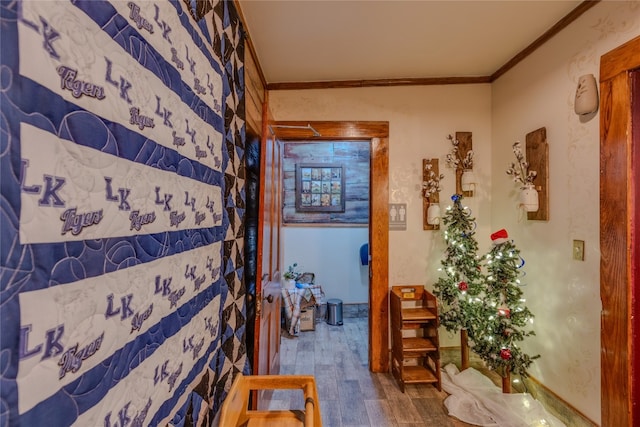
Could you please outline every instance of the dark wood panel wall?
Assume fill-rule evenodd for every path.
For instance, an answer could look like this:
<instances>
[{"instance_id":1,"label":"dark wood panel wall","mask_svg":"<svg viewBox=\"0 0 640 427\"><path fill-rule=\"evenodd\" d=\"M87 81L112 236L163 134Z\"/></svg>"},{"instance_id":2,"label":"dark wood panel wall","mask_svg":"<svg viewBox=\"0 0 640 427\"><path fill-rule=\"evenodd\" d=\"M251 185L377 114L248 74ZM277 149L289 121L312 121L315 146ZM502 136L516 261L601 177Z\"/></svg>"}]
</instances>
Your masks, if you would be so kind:
<instances>
[{"instance_id":1,"label":"dark wood panel wall","mask_svg":"<svg viewBox=\"0 0 640 427\"><path fill-rule=\"evenodd\" d=\"M265 102L265 88L262 82L256 62L252 55L248 54L245 58L244 70L245 74L245 98L246 124L249 130L258 135L262 135L262 126L263 106Z\"/></svg>"},{"instance_id":2,"label":"dark wood panel wall","mask_svg":"<svg viewBox=\"0 0 640 427\"><path fill-rule=\"evenodd\" d=\"M283 168L283 190L284 194L283 219L285 224L343 224L368 226L369 218L369 185L370 151L369 141L345 142L336 141L314 142L287 142L284 149ZM345 212L297 212L295 208L296 204L296 165L305 163L324 164L336 164L344 166L345 181Z\"/></svg>"}]
</instances>

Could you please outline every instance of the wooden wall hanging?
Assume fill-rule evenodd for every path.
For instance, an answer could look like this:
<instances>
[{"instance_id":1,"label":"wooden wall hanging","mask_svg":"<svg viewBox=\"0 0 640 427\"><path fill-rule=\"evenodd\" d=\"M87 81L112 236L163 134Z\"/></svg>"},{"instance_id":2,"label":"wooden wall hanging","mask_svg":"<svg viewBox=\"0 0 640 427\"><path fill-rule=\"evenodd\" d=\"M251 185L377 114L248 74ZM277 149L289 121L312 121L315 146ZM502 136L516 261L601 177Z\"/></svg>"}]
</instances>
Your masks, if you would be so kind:
<instances>
[{"instance_id":1,"label":"wooden wall hanging","mask_svg":"<svg viewBox=\"0 0 640 427\"><path fill-rule=\"evenodd\" d=\"M472 151L472 132L455 132L455 138L459 141L458 148L458 157L463 160L467 155L469 151ZM462 191L462 175L464 171L463 167L460 163L455 171L456 181L456 193L461 194L465 197L471 197L474 195L474 191Z\"/></svg>"},{"instance_id":2,"label":"wooden wall hanging","mask_svg":"<svg viewBox=\"0 0 640 427\"><path fill-rule=\"evenodd\" d=\"M546 135L546 128L542 127L526 135L526 160L529 164L528 171L536 171L537 175L534 181L535 188L538 192L539 206L537 212L527 212L527 220L532 220L549 221L549 203L548 184L549 180L548 157L548 145Z\"/></svg>"}]
</instances>

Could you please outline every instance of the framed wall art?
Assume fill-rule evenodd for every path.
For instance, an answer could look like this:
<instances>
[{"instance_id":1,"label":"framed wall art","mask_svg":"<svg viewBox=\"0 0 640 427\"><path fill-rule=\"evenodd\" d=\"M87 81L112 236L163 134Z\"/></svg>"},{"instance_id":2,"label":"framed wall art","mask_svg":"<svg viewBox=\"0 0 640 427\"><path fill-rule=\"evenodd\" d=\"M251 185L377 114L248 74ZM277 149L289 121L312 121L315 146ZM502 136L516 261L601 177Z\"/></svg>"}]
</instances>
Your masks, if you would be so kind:
<instances>
[{"instance_id":1,"label":"framed wall art","mask_svg":"<svg viewBox=\"0 0 640 427\"><path fill-rule=\"evenodd\" d=\"M345 205L344 166L339 164L296 164L296 186L295 190L296 202L296 211L305 212L345 212Z\"/></svg>"}]
</instances>

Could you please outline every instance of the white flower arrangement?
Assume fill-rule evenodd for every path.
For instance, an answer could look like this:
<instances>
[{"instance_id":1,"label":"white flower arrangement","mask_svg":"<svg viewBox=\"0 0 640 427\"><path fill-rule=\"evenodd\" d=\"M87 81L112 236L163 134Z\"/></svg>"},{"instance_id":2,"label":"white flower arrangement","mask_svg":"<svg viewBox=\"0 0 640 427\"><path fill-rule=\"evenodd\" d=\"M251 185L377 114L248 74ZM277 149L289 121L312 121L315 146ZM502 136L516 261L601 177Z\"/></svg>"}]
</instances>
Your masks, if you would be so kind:
<instances>
[{"instance_id":1,"label":"white flower arrangement","mask_svg":"<svg viewBox=\"0 0 640 427\"><path fill-rule=\"evenodd\" d=\"M512 146L515 157L516 157L517 163L511 163L509 167L506 171L507 175L511 176L514 182L523 184L524 185L532 185L534 180L537 175L537 171L528 171L529 163L525 161L520 141L516 141Z\"/></svg>"},{"instance_id":2,"label":"white flower arrangement","mask_svg":"<svg viewBox=\"0 0 640 427\"><path fill-rule=\"evenodd\" d=\"M437 175L432 169L432 163L426 163L425 168L428 172L428 177L427 181L423 181L423 186L422 184L423 192L423 197L428 198L432 195L441 191L440 181L445 178L443 174Z\"/></svg>"},{"instance_id":3,"label":"white flower arrangement","mask_svg":"<svg viewBox=\"0 0 640 427\"><path fill-rule=\"evenodd\" d=\"M473 168L473 158L474 154L472 149L468 151L464 158L462 157L458 147L460 142L455 138L451 135L447 135L447 139L451 141L452 145L452 149L446 156L446 162L448 166L454 169L460 168L469 170Z\"/></svg>"}]
</instances>

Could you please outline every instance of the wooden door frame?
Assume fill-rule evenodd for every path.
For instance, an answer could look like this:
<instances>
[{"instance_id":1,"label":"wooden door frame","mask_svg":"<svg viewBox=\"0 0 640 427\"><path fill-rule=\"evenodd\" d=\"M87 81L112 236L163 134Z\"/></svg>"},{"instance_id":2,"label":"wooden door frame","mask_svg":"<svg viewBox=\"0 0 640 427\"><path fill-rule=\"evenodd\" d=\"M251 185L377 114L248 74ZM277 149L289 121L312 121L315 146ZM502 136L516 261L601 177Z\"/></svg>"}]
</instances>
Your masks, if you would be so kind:
<instances>
[{"instance_id":1,"label":"wooden door frame","mask_svg":"<svg viewBox=\"0 0 640 427\"><path fill-rule=\"evenodd\" d=\"M281 213L280 204L281 196L278 185L281 181L281 153L278 142L268 125L272 120L272 116L268 106L268 98L266 94L263 106L263 126L260 147L260 168L258 230L257 235L256 291L255 300L256 305L254 327L254 350L252 372L256 374L279 374L280 326L279 309L276 310L278 318L273 325L273 331L263 331L262 324L263 307L267 304L280 303L264 301L270 296L279 301L280 261L280 229L282 222L280 217ZM272 349L278 356L278 363L273 365L269 362ZM261 366L265 349L267 350L267 367L268 372L264 373L264 366ZM252 405L256 405L259 401L257 392L253 391ZM265 332L275 337L264 342ZM277 282L277 293L273 289L273 282Z\"/></svg>"},{"instance_id":2,"label":"wooden door frame","mask_svg":"<svg viewBox=\"0 0 640 427\"><path fill-rule=\"evenodd\" d=\"M389 289L388 278L388 230L389 218L388 213L389 191L388 177L389 161L388 155L389 123L380 121L277 121L274 127L276 138L282 141L291 140L313 140L313 133L306 125L310 125L322 135L317 140L346 140L371 140L370 169L369 243L371 259L370 265L369 304L369 323L368 327L369 345L369 369L373 372L389 372L389 332L388 293Z\"/></svg>"},{"instance_id":3,"label":"wooden door frame","mask_svg":"<svg viewBox=\"0 0 640 427\"><path fill-rule=\"evenodd\" d=\"M630 71L640 68L640 36L601 56L600 64L600 292L602 304L601 327L601 426L606 427L621 427L638 425L640 418L637 400L640 396L640 390L635 389L640 372L634 372L634 357L640 357L637 344L633 338L638 336L638 320L632 320L640 314L632 312L637 305L633 287L638 283L638 231L636 223L639 219L637 193L637 181L640 177L637 162L631 161L634 155L637 160L640 141L633 141ZM634 127L640 126L636 121Z\"/></svg>"}]
</instances>

